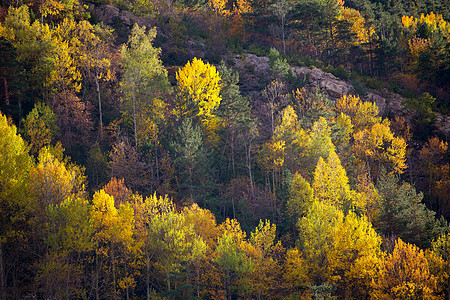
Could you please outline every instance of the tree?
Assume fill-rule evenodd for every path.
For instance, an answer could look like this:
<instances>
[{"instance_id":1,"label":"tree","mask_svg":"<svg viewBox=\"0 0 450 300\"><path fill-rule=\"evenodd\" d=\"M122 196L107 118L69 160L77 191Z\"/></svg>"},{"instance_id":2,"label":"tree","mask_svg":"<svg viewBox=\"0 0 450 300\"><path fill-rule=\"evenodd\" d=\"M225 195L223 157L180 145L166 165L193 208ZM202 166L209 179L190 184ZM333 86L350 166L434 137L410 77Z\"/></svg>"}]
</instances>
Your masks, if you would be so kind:
<instances>
[{"instance_id":1,"label":"tree","mask_svg":"<svg viewBox=\"0 0 450 300\"><path fill-rule=\"evenodd\" d=\"M234 71L230 68L226 67L224 62L222 61L218 69L221 79L222 87L220 91L220 95L222 99L216 113L221 120L223 129L225 132L225 137L223 142L228 149L229 147L229 159L231 166L231 173L235 178L236 174L236 161L237 157L236 152L241 149L242 151L246 138L246 133L256 127L255 121L252 117L248 99L247 99L240 94L238 83L239 83L239 73Z\"/></svg>"},{"instance_id":2,"label":"tree","mask_svg":"<svg viewBox=\"0 0 450 300\"><path fill-rule=\"evenodd\" d=\"M23 121L24 125L24 135L26 139L30 142L30 154L37 155L40 149L45 146L49 146L51 143L55 141L59 134L59 129L56 124L57 120L56 116L48 106L42 103L37 103L31 112L27 116L25 120Z\"/></svg>"},{"instance_id":3,"label":"tree","mask_svg":"<svg viewBox=\"0 0 450 300\"><path fill-rule=\"evenodd\" d=\"M328 275L329 263L327 259L328 252L330 252L333 246L333 242L332 237L336 229L337 225L343 222L343 213L336 207L331 204L320 201L316 199L310 207L306 216L298 220L297 224L300 234L300 239L302 246L302 253L308 267L308 276L314 284L319 285L326 283L329 279Z\"/></svg>"},{"instance_id":4,"label":"tree","mask_svg":"<svg viewBox=\"0 0 450 300\"><path fill-rule=\"evenodd\" d=\"M306 265L308 269L309 278L318 286L326 284L336 284L338 288L337 293L343 297L347 295L362 297L367 297L372 279L377 273L377 267L382 254L380 249L381 239L364 216L359 218L355 213L351 212L345 216L342 211L331 204L315 200L309 210L307 215L299 220L300 240Z\"/></svg>"},{"instance_id":5,"label":"tree","mask_svg":"<svg viewBox=\"0 0 450 300\"><path fill-rule=\"evenodd\" d=\"M286 205L287 212L289 216L294 223L298 221L299 218L304 216L308 211L313 201L313 190L310 185L308 181L306 181L300 173L295 173L293 177L292 182L290 189L290 195Z\"/></svg>"},{"instance_id":6,"label":"tree","mask_svg":"<svg viewBox=\"0 0 450 300\"><path fill-rule=\"evenodd\" d=\"M177 140L173 142L172 147L176 155L175 156L174 162L179 168L179 182L180 196L184 194L183 191L186 190L191 200L199 197L199 191L193 191L200 186L201 178L207 175L206 166L206 155L203 143L202 133L199 127L192 124L191 118L185 118L182 122L178 130L178 136Z\"/></svg>"},{"instance_id":7,"label":"tree","mask_svg":"<svg viewBox=\"0 0 450 300\"><path fill-rule=\"evenodd\" d=\"M92 235L94 229L90 226L89 219L91 207L87 200L80 198L66 198L62 203L49 205L46 209L46 224L47 230L45 238L45 242L48 248L47 252L38 264L39 272L35 280L40 288L40 292L48 297L70 298L71 297L81 297L86 291L83 281L87 279L83 273L89 269L89 262L88 253L93 250Z\"/></svg>"},{"instance_id":8,"label":"tree","mask_svg":"<svg viewBox=\"0 0 450 300\"><path fill-rule=\"evenodd\" d=\"M64 147L73 154L77 154L74 150L74 146L85 147L89 145L93 123L91 117L92 108L89 102L86 103L82 101L72 92L67 91L57 95L53 100L52 108L57 116L56 124L60 130L60 139Z\"/></svg>"},{"instance_id":9,"label":"tree","mask_svg":"<svg viewBox=\"0 0 450 300\"><path fill-rule=\"evenodd\" d=\"M281 244L275 245L276 225L267 220L264 221L260 220L259 224L251 234L249 241L253 247L249 247L249 251L253 257L253 271L251 275L253 282L254 290L253 295L255 295L258 300L267 298L271 294L272 288L278 278L277 277L279 271L279 267L278 263L272 256L275 247L281 247Z\"/></svg>"},{"instance_id":10,"label":"tree","mask_svg":"<svg viewBox=\"0 0 450 300\"><path fill-rule=\"evenodd\" d=\"M158 116L165 105L158 99L165 93L170 92L170 86L167 77L167 73L159 57L161 50L153 47L152 42L156 35L156 29L154 28L145 33L146 29L145 26L141 27L135 24L133 28L127 44L122 46L121 53L123 60L124 75L121 84L121 88L124 95L124 99L129 106L133 117L135 147L138 147L138 127L144 116L143 114L148 108L151 115Z\"/></svg>"},{"instance_id":11,"label":"tree","mask_svg":"<svg viewBox=\"0 0 450 300\"><path fill-rule=\"evenodd\" d=\"M436 278L430 272L428 263L423 251L414 245L403 242L400 238L395 243L394 251L386 257L382 263L379 276L374 282L374 290L371 296L375 299L398 298L423 298L438 299L435 294L436 290Z\"/></svg>"},{"instance_id":12,"label":"tree","mask_svg":"<svg viewBox=\"0 0 450 300\"><path fill-rule=\"evenodd\" d=\"M32 160L28 154L28 147L25 141L17 134L17 130L15 126L10 124L5 116L0 111L0 225L0 297L7 297L6 290L8 284L6 274L6 270L8 262L5 259L4 245L14 237L14 231L19 229L17 226L23 216L24 210L27 204L25 201L25 194L29 176L29 171L32 166Z\"/></svg>"},{"instance_id":13,"label":"tree","mask_svg":"<svg viewBox=\"0 0 450 300\"><path fill-rule=\"evenodd\" d=\"M335 147L332 141L331 136L331 129L328 125L328 123L324 117L320 117L318 121L314 122L313 126L309 131L309 138L307 141L305 148L305 167L307 171L311 174L313 170L316 166L320 158L325 159L329 157L331 153L335 151Z\"/></svg>"},{"instance_id":14,"label":"tree","mask_svg":"<svg viewBox=\"0 0 450 300\"><path fill-rule=\"evenodd\" d=\"M406 242L413 243L421 247L429 247L431 241L445 230L446 225L439 220L435 219L435 212L428 209L422 201L423 197L423 193L418 193L413 186L406 182L400 182L398 177L388 174L382 168L376 187L381 197L381 209L378 222L383 233L390 236L403 238Z\"/></svg>"},{"instance_id":15,"label":"tree","mask_svg":"<svg viewBox=\"0 0 450 300\"><path fill-rule=\"evenodd\" d=\"M326 162L320 157L315 170L312 186L314 193L314 197L320 200L333 205L346 212L350 210L355 209L358 204L355 201L355 193L351 191L345 169L343 168L337 155L333 150L329 155Z\"/></svg>"},{"instance_id":16,"label":"tree","mask_svg":"<svg viewBox=\"0 0 450 300\"><path fill-rule=\"evenodd\" d=\"M135 190L152 193L153 191L149 190L149 182L147 169L147 165L143 162L141 160L136 148L131 145L125 140L114 145L109 155L110 159L109 166L111 170L111 177L115 177L119 179L124 179L126 185Z\"/></svg>"},{"instance_id":17,"label":"tree","mask_svg":"<svg viewBox=\"0 0 450 300\"><path fill-rule=\"evenodd\" d=\"M181 119L188 117L201 124L204 135L210 143L214 145L217 141L216 131L219 127L219 121L216 115L216 111L219 107L220 103L222 99L220 93L222 85L220 75L216 68L208 63L204 63L201 59L194 58L191 63L190 61L176 73L176 77L179 91L176 100L174 111L175 115Z\"/></svg>"},{"instance_id":18,"label":"tree","mask_svg":"<svg viewBox=\"0 0 450 300\"><path fill-rule=\"evenodd\" d=\"M43 147L39 153L37 165L30 170L30 181L29 188L32 194L34 200L31 204L36 214L41 214L45 213L45 209L50 205L56 205L61 203L68 198L74 198L83 196L85 187L85 177L83 173L83 169L62 159L62 152L59 158L52 153L52 149L48 147Z\"/></svg>"},{"instance_id":19,"label":"tree","mask_svg":"<svg viewBox=\"0 0 450 300\"><path fill-rule=\"evenodd\" d=\"M337 224L331 237L332 243L332 248L327 254L327 260L329 264L329 282L338 286L338 291L344 298L349 296L362 299L369 297L373 278L377 278L379 265L383 256L380 248L382 240L365 216L361 217L350 211L345 217L342 223Z\"/></svg>"},{"instance_id":20,"label":"tree","mask_svg":"<svg viewBox=\"0 0 450 300\"><path fill-rule=\"evenodd\" d=\"M229 219L227 218L221 226L223 233L219 240L215 251L216 253L215 263L219 266L222 272L223 287L225 294L225 298L231 300L233 295L238 291L241 286L239 285L240 281L246 273L251 271L253 266L251 259L247 257L243 249L245 245L245 232L241 231L240 224L234 219Z\"/></svg>"},{"instance_id":21,"label":"tree","mask_svg":"<svg viewBox=\"0 0 450 300\"><path fill-rule=\"evenodd\" d=\"M177 212L172 201L167 197L158 197L155 195L147 198L143 204L144 214L144 220L147 224L144 240L144 249L147 261L146 266L148 272L152 261L161 267L168 293L182 292L185 287L186 281L190 279L183 276L194 261L201 260L206 250L206 245L202 238L198 236L194 229L194 224L187 221L185 216L182 212ZM180 290L176 291L179 286Z\"/></svg>"},{"instance_id":22,"label":"tree","mask_svg":"<svg viewBox=\"0 0 450 300\"><path fill-rule=\"evenodd\" d=\"M106 82L112 80L114 77L114 71L111 67L111 61L109 58L112 54L111 46L113 38L112 35L112 30L110 30L101 25L92 26L88 21L82 21L77 25L80 29L79 38L81 43L80 50L84 53L80 57L80 66L85 76L85 78L95 83L95 89L97 93L100 133L100 139L103 139L103 117L102 100L100 86L101 82Z\"/></svg>"},{"instance_id":23,"label":"tree","mask_svg":"<svg viewBox=\"0 0 450 300\"><path fill-rule=\"evenodd\" d=\"M22 64L27 73L27 80L32 91L40 93L44 96L49 90L52 82L51 75L55 68L56 63L54 57L57 46L52 38L50 27L46 24L42 24L37 20L32 23L29 8L25 5L18 8L10 6L8 10L8 14L4 22L0 27L0 34L11 42L16 49L18 54L17 61Z\"/></svg>"},{"instance_id":24,"label":"tree","mask_svg":"<svg viewBox=\"0 0 450 300\"><path fill-rule=\"evenodd\" d=\"M368 173L371 180L376 183L381 164L391 171L400 174L407 168L406 162L406 143L403 138L394 136L390 128L390 122L386 119L382 120L378 115L379 113L378 108L375 103L368 102L364 102L357 96L347 96L345 95L336 101L336 112L343 113L349 117L353 126L353 131L352 138L350 142L352 146L352 153L355 157L356 171L358 176L364 172Z\"/></svg>"},{"instance_id":25,"label":"tree","mask_svg":"<svg viewBox=\"0 0 450 300\"><path fill-rule=\"evenodd\" d=\"M127 272L123 273L119 273L120 268L126 268L127 253L133 251L133 231L135 219L134 212L129 203L120 205L119 209L116 209L113 197L107 194L103 189L94 194L92 202L92 208L89 220L93 230L93 234L92 241L94 245L95 252L94 271L94 286L95 298L99 299L101 295L108 295L115 298L117 294L117 285L128 276ZM121 261L118 259L124 254L123 265L118 265ZM108 281L101 284L100 280L103 276ZM108 270L107 260L110 260L110 270ZM109 283L108 276L102 275L106 273L111 275Z\"/></svg>"},{"instance_id":26,"label":"tree","mask_svg":"<svg viewBox=\"0 0 450 300\"><path fill-rule=\"evenodd\" d=\"M0 51L1 55L0 62L0 81L1 79L0 92L4 101L4 102L1 108L4 112L15 117L18 117L18 113L21 113L21 109L24 101L24 92L27 88L24 67L19 63L17 50L9 40L4 37L0 37Z\"/></svg>"}]
</instances>

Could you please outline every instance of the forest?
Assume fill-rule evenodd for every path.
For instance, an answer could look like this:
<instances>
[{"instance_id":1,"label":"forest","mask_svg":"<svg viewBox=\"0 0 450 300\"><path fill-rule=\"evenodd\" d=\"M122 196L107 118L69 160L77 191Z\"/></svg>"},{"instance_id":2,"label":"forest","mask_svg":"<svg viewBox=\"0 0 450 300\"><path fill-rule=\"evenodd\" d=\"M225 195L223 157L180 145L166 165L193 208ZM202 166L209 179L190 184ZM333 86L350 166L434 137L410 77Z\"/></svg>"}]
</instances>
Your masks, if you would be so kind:
<instances>
[{"instance_id":1,"label":"forest","mask_svg":"<svg viewBox=\"0 0 450 300\"><path fill-rule=\"evenodd\" d=\"M392 299L450 299L450 151L447 145L450 131L450 4L449 0L103 0L0 0L0 299ZM350 88L339 94L329 92L329 86L315 84L318 73Z\"/></svg>"}]
</instances>

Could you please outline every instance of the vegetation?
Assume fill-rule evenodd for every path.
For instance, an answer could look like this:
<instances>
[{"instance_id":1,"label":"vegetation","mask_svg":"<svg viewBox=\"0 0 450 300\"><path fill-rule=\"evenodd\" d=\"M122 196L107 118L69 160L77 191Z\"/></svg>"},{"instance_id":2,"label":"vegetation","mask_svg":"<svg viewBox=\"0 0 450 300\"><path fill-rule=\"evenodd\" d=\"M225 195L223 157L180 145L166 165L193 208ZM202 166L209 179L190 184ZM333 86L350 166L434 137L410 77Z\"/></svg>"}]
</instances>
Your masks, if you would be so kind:
<instances>
[{"instance_id":1,"label":"vegetation","mask_svg":"<svg viewBox=\"0 0 450 300\"><path fill-rule=\"evenodd\" d=\"M208 0L54 1L1 1L0 7L0 299L326 299L447 299L450 295L449 267L450 171L448 137L436 130L435 122L449 116L450 32L448 1L303 0ZM322 90L306 90L306 80L293 73L291 66L319 67L355 84L353 93L330 97ZM385 89L402 94L405 116L381 115L378 106L364 97L367 91ZM239 63L252 58L248 53L259 54L267 65L268 71L238 68Z\"/></svg>"}]
</instances>

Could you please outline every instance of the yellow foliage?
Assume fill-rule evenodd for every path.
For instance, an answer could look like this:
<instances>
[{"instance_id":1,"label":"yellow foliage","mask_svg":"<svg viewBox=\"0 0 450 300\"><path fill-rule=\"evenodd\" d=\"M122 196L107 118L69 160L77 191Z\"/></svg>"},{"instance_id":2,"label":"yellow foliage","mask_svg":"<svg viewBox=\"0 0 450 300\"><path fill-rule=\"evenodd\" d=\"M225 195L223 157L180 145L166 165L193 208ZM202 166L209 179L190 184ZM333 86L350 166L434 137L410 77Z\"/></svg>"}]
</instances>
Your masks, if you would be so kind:
<instances>
[{"instance_id":1,"label":"yellow foliage","mask_svg":"<svg viewBox=\"0 0 450 300\"><path fill-rule=\"evenodd\" d=\"M374 290L372 296L373 299L389 299L393 298L400 299L416 298L425 299L440 299L436 294L437 290L437 285L436 278L430 272L429 265L427 260L423 251L414 245L405 243L401 239L397 239L394 251L385 258L380 265L381 269L378 277L373 283Z\"/></svg>"},{"instance_id":2,"label":"yellow foliage","mask_svg":"<svg viewBox=\"0 0 450 300\"><path fill-rule=\"evenodd\" d=\"M175 111L176 115L180 117L189 113L190 111L189 105L193 102L197 105L198 111L196 111L195 116L204 117L210 117L219 105L221 100L220 93L221 84L220 83L221 78L216 68L208 63L204 63L201 59L194 58L191 62L189 62L176 73L176 77L180 91L180 98L176 106Z\"/></svg>"},{"instance_id":3,"label":"yellow foliage","mask_svg":"<svg viewBox=\"0 0 450 300\"><path fill-rule=\"evenodd\" d=\"M345 170L342 166L339 158L333 150L329 155L329 156L326 162L320 157L315 170L312 186L314 193L314 197L324 202L335 206L341 209L346 210L354 208L355 204L355 193L350 188L347 175Z\"/></svg>"},{"instance_id":4,"label":"yellow foliage","mask_svg":"<svg viewBox=\"0 0 450 300\"><path fill-rule=\"evenodd\" d=\"M53 204L53 205L62 203L67 198L74 198L81 195L84 191L83 181L84 177L79 173L79 169L75 167L69 168L52 153L50 148L45 147L40 150L38 160L38 164L30 170L30 189L35 199L37 207L45 208L49 205Z\"/></svg>"},{"instance_id":5,"label":"yellow foliage","mask_svg":"<svg viewBox=\"0 0 450 300\"><path fill-rule=\"evenodd\" d=\"M415 26L417 21L415 19L413 16L407 17L409 16L402 16L402 19L401 17L403 27L407 28L413 26Z\"/></svg>"},{"instance_id":6,"label":"yellow foliage","mask_svg":"<svg viewBox=\"0 0 450 300\"><path fill-rule=\"evenodd\" d=\"M210 143L214 144L218 139L216 132L220 125L218 117L214 115L215 110L219 107L221 100L220 92L221 88L221 78L216 68L208 63L204 63L201 59L194 58L191 63L189 62L175 74L178 82L179 94L176 99L175 107L173 112L177 117L182 118L187 117L200 119L203 129Z\"/></svg>"},{"instance_id":7,"label":"yellow foliage","mask_svg":"<svg viewBox=\"0 0 450 300\"><path fill-rule=\"evenodd\" d=\"M310 281L308 277L308 269L307 262L303 258L301 252L296 248L287 250L286 258L283 269L283 277L285 286L290 289L294 289L298 290L302 288L305 288Z\"/></svg>"},{"instance_id":8,"label":"yellow foliage","mask_svg":"<svg viewBox=\"0 0 450 300\"><path fill-rule=\"evenodd\" d=\"M331 281L346 290L346 293L356 298L368 294L372 279L376 277L378 270L378 266L382 257L382 253L380 249L381 243L381 238L372 227L371 223L364 217L359 217L351 211L345 218L343 222L338 222L335 227L331 238L333 247L327 254L328 270Z\"/></svg>"}]
</instances>

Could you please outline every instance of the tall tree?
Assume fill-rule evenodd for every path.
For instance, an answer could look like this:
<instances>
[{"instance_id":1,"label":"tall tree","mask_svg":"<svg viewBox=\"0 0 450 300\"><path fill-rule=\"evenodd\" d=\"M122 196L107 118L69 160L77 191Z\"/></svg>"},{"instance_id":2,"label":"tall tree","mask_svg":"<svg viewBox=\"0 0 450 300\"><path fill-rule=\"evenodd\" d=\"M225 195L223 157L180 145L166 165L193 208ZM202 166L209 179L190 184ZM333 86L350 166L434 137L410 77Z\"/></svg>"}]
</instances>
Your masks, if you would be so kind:
<instances>
[{"instance_id":1,"label":"tall tree","mask_svg":"<svg viewBox=\"0 0 450 300\"><path fill-rule=\"evenodd\" d=\"M220 125L216 112L222 99L220 93L222 84L220 75L216 68L208 63L204 63L201 59L195 58L176 73L179 91L176 100L174 114L179 118L183 118L188 117L193 119L196 123L200 123L205 137L208 144L214 145L218 143L217 131Z\"/></svg>"},{"instance_id":2,"label":"tall tree","mask_svg":"<svg viewBox=\"0 0 450 300\"><path fill-rule=\"evenodd\" d=\"M4 245L14 236L14 230L20 230L17 225L23 216L25 206L27 205L25 195L28 178L29 170L32 166L32 161L28 153L28 149L27 145L17 132L16 126L10 124L5 116L0 111L0 217L0 287L1 297L7 297L6 291L8 284L6 275L7 263L5 259Z\"/></svg>"},{"instance_id":3,"label":"tall tree","mask_svg":"<svg viewBox=\"0 0 450 300\"><path fill-rule=\"evenodd\" d=\"M229 149L229 161L231 165L231 173L235 178L236 174L236 170L237 150L242 150L246 137L246 133L256 127L255 121L252 117L248 99L247 99L240 94L238 83L239 83L239 74L231 69L226 67L224 62L222 61L218 69L221 79L222 87L220 93L222 99L216 113L221 120L225 133L225 137L223 142Z\"/></svg>"},{"instance_id":4,"label":"tall tree","mask_svg":"<svg viewBox=\"0 0 450 300\"><path fill-rule=\"evenodd\" d=\"M133 28L127 44L122 46L121 53L123 60L124 73L121 86L125 101L130 108L133 119L135 147L139 147L138 127L142 121L143 113L146 109L150 109L151 115L159 115L162 106L160 99L163 94L170 91L170 86L167 77L167 73L159 57L161 49L153 47L152 43L156 35L156 28L150 29L147 34L145 26L141 27L135 24Z\"/></svg>"}]
</instances>

